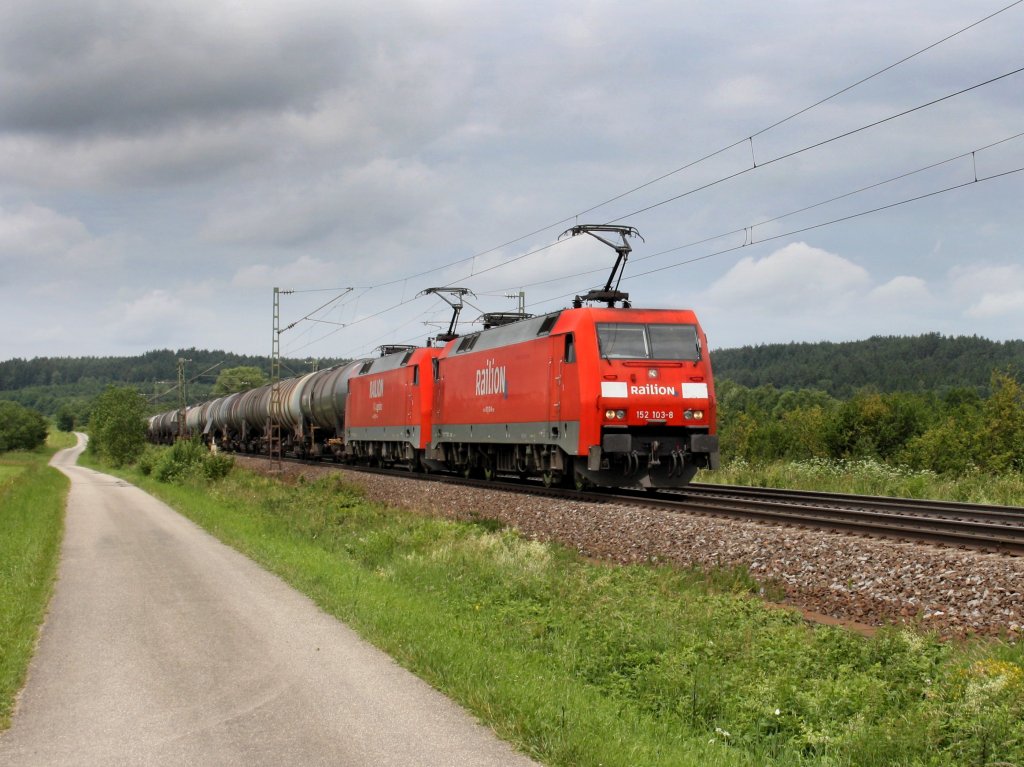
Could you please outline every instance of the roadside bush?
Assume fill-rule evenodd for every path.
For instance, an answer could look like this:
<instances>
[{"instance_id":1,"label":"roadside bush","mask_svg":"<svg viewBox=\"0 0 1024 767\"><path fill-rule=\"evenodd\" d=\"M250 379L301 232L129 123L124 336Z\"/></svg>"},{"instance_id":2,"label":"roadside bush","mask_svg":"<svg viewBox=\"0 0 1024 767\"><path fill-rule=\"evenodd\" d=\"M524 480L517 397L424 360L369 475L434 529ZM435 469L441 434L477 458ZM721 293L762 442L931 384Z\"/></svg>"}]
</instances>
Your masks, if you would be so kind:
<instances>
[{"instance_id":1,"label":"roadside bush","mask_svg":"<svg viewBox=\"0 0 1024 767\"><path fill-rule=\"evenodd\" d=\"M226 476L234 465L234 458L227 455L211 453L204 444L198 440L180 440L168 448L157 448L150 446L141 456L138 463L140 471L162 482L179 482L193 478L213 480Z\"/></svg>"},{"instance_id":2,"label":"roadside bush","mask_svg":"<svg viewBox=\"0 0 1024 767\"><path fill-rule=\"evenodd\" d=\"M164 450L153 445L146 445L142 453L136 461L136 465L140 472L147 476L151 475Z\"/></svg>"},{"instance_id":3,"label":"roadside bush","mask_svg":"<svg viewBox=\"0 0 1024 767\"><path fill-rule=\"evenodd\" d=\"M47 432L47 424L45 419L41 414L10 401L0 401L0 453L11 450L34 450L45 443Z\"/></svg>"},{"instance_id":4,"label":"roadside bush","mask_svg":"<svg viewBox=\"0 0 1024 767\"><path fill-rule=\"evenodd\" d=\"M133 388L109 386L95 401L89 421L90 451L117 466L130 464L136 461L145 448L146 422L144 418L145 401L140 393Z\"/></svg>"}]
</instances>

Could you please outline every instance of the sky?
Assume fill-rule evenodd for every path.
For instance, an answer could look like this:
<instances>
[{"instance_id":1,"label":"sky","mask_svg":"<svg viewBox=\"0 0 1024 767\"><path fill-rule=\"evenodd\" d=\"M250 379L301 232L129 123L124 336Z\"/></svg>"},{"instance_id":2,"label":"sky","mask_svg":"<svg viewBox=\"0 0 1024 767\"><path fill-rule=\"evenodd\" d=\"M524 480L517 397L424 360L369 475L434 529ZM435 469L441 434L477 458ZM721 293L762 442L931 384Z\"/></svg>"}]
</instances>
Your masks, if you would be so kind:
<instances>
[{"instance_id":1,"label":"sky","mask_svg":"<svg viewBox=\"0 0 1024 767\"><path fill-rule=\"evenodd\" d=\"M460 332L479 329L482 312L515 311L520 290L533 315L556 310L607 279L616 254L591 236L559 236L575 224L628 224L637 230L621 284L635 306L693 308L714 347L936 333L1004 339L1024 337L1024 100L1024 71L1024 32L1024 3L938 0L883 2L637 0L628 3L557 0L488 3L463 1L179 0L162 4L129 0L8 0L0 6L0 305L3 311L0 357L135 355L153 349L203 348L262 355L272 351L274 287L281 291L281 353L300 358L365 356L384 343L419 343L447 327L452 310L427 287L467 287Z\"/></svg>"}]
</instances>

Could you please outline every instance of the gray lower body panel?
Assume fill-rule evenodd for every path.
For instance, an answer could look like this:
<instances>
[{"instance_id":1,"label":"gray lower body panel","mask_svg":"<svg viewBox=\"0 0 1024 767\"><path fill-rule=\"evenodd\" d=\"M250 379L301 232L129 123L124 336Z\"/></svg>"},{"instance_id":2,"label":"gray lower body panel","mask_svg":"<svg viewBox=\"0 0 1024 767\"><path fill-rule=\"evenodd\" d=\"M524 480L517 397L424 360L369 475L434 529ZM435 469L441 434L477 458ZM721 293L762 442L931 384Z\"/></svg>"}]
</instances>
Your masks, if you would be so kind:
<instances>
[{"instance_id":1,"label":"gray lower body panel","mask_svg":"<svg viewBox=\"0 0 1024 767\"><path fill-rule=\"evenodd\" d=\"M570 455L577 455L579 440L579 422L537 422L494 424L473 424L469 425L451 424L436 425L433 430L433 439L430 447L437 448L446 443L467 443L497 445L546 445L557 446Z\"/></svg>"}]
</instances>

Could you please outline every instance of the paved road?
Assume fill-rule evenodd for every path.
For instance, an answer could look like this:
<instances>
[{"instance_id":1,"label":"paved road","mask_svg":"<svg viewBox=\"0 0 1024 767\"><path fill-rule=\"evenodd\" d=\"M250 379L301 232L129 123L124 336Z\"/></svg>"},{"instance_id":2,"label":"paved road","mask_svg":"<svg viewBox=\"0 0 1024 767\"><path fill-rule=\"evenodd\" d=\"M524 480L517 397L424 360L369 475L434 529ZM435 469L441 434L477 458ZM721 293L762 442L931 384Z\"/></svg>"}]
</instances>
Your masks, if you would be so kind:
<instances>
[{"instance_id":1,"label":"paved road","mask_svg":"<svg viewBox=\"0 0 1024 767\"><path fill-rule=\"evenodd\" d=\"M81 446L55 455L54 464L72 479L59 578L38 649L10 731L0 736L0 765L336 765L377 767L531 765L458 707L318 609L312 602L148 495L118 479L73 465Z\"/></svg>"}]
</instances>

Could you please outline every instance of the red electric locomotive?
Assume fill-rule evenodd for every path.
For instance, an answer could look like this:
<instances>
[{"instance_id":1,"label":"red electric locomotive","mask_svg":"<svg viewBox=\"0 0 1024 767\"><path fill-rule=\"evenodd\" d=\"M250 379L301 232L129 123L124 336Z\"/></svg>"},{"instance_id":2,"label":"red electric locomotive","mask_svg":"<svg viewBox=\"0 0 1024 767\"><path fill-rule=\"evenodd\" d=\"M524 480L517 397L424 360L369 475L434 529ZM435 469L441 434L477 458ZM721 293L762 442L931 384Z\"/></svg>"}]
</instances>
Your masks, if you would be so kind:
<instances>
[{"instance_id":1,"label":"red electric locomotive","mask_svg":"<svg viewBox=\"0 0 1024 767\"><path fill-rule=\"evenodd\" d=\"M538 474L548 483L570 482L608 486L677 487L687 484L700 467L717 468L718 458L713 381L704 334L692 311L619 308L573 308L468 335L449 343L436 361L432 436L424 458L427 466L491 475L495 473Z\"/></svg>"},{"instance_id":2,"label":"red electric locomotive","mask_svg":"<svg viewBox=\"0 0 1024 767\"><path fill-rule=\"evenodd\" d=\"M422 454L430 439L433 398L433 360L442 352L440 348L392 347L382 347L382 357L364 362L356 375L349 380L345 435L345 457L358 462L378 462L386 464L402 464L419 469Z\"/></svg>"}]
</instances>

